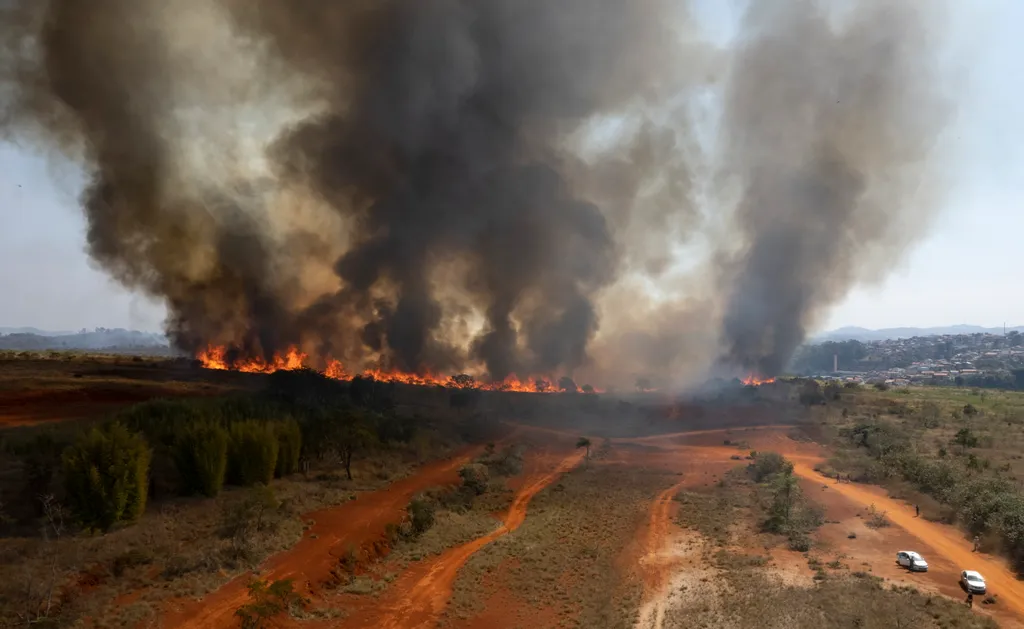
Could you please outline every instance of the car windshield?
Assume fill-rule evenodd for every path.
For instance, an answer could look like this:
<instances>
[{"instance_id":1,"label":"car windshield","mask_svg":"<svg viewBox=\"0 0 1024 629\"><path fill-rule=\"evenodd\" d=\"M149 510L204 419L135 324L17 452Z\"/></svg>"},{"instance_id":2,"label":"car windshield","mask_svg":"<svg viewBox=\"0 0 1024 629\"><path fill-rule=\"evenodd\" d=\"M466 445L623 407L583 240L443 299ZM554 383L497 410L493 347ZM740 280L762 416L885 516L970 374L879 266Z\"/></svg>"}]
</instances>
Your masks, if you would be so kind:
<instances>
[{"instance_id":1,"label":"car windshield","mask_svg":"<svg viewBox=\"0 0 1024 629\"><path fill-rule=\"evenodd\" d=\"M980 576L968 575L967 577L968 581L977 582L981 582L983 581L981 577Z\"/></svg>"}]
</instances>

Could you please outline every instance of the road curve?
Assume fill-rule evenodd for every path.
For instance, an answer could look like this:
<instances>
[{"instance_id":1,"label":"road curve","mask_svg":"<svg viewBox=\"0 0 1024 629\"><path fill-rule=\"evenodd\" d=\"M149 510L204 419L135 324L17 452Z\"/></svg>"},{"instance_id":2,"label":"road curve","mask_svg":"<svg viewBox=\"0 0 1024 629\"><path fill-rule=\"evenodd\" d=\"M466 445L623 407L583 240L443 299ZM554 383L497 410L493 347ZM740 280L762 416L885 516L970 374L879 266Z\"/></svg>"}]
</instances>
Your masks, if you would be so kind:
<instances>
[{"instance_id":1,"label":"road curve","mask_svg":"<svg viewBox=\"0 0 1024 629\"><path fill-rule=\"evenodd\" d=\"M916 517L914 511L910 506L887 496L881 488L849 483L829 484L830 489L866 507L874 504L876 508L887 512L887 516L893 523L920 540L923 544L961 568L977 570L984 576L991 592L998 594L1000 605L1010 609L1024 619L1024 586L1007 567L1004 561L988 554L972 552L972 548L957 529ZM820 481L824 478L806 463L794 462L794 473L804 478Z\"/></svg>"},{"instance_id":2,"label":"road curve","mask_svg":"<svg viewBox=\"0 0 1024 629\"><path fill-rule=\"evenodd\" d=\"M459 570L473 554L495 540L516 530L525 520L528 506L532 498L582 461L585 452L578 450L562 460L555 469L533 480L518 491L500 526L489 534L447 551L426 566L422 576L417 572L411 582L397 584L396 591L400 602L385 611L383 616L367 619L347 619L338 627L371 627L383 629L419 629L434 627L452 593L453 585Z\"/></svg>"}]
</instances>

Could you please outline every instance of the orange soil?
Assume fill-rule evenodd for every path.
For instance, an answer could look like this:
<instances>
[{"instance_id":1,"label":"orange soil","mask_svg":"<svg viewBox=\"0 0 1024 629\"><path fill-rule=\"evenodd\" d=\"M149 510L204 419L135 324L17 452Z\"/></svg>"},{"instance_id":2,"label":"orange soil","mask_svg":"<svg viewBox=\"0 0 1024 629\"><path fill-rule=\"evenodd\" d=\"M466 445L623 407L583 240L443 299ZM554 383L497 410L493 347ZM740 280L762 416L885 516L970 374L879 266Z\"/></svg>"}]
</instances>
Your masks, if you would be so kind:
<instances>
[{"instance_id":1,"label":"orange soil","mask_svg":"<svg viewBox=\"0 0 1024 629\"><path fill-rule=\"evenodd\" d=\"M382 604L361 617L350 617L342 624L347 628L414 629L434 626L451 595L454 582L459 570L474 553L497 539L514 531L524 522L529 504L535 495L580 463L586 453L578 450L564 458L554 469L529 480L517 493L500 527L491 533L461 546L448 550L435 559L415 568L399 579L389 593L390 602Z\"/></svg>"},{"instance_id":2,"label":"orange soil","mask_svg":"<svg viewBox=\"0 0 1024 629\"><path fill-rule=\"evenodd\" d=\"M397 481L386 489L362 495L354 501L309 514L316 523L294 547L270 558L260 568L260 578L273 580L294 579L297 592L307 595L331 578L331 570L338 566L340 557L350 548L361 549L381 541L386 524L399 522L404 514L404 510L414 495L432 486L451 484L458 482L457 469L470 458L467 455L428 465L413 476ZM235 610L248 601L247 583L252 576L248 573L239 576L200 601L180 601L169 609L162 626L188 628L233 627Z\"/></svg>"},{"instance_id":3,"label":"orange soil","mask_svg":"<svg viewBox=\"0 0 1024 629\"><path fill-rule=\"evenodd\" d=\"M1024 588L1002 559L981 553L973 553L962 532L954 527L916 518L912 507L889 497L882 488L848 483L832 483L813 469L814 465L824 460L820 446L789 440L783 427L770 426L747 429L731 429L700 431L620 441L657 446L685 461L707 463L713 460L730 461L731 455L742 454L736 448L718 446L721 435L736 435L749 443L752 449L777 451L794 462L794 472L806 481L805 488L816 501L822 502L830 509L829 518L838 519L831 511L836 508L859 511L864 511L871 505L887 513L895 527L890 531L872 531L862 526L856 530L859 538L851 540L832 534L829 539L838 551L870 558L880 576L902 581L928 583L928 588L956 598L961 596L957 583L960 569L976 569L985 576L991 593L999 595L998 608L991 610L1003 623L1024 623ZM914 542L930 562L929 573L910 575L895 567L895 553ZM657 532L665 530L663 522L668 516L663 499L673 488L652 505L651 530ZM645 582L649 598L664 586L664 575L656 575ZM865 554L862 530L887 546ZM656 532L648 538L654 543L659 536ZM852 528L848 517L843 526ZM861 569L853 564L851 570ZM821 494L814 493L815 486Z\"/></svg>"}]
</instances>

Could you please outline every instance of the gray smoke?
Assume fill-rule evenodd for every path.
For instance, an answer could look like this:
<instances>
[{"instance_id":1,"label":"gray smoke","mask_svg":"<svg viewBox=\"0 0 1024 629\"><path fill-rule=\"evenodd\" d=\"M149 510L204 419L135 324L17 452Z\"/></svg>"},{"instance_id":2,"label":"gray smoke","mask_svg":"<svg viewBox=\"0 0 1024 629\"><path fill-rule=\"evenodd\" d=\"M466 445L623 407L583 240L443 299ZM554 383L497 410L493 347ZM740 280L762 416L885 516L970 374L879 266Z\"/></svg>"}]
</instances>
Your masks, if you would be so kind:
<instances>
[{"instance_id":1,"label":"gray smoke","mask_svg":"<svg viewBox=\"0 0 1024 629\"><path fill-rule=\"evenodd\" d=\"M56 148L84 165L92 179L81 200L88 222L88 253L119 281L167 302L169 336L184 350L226 344L237 357L270 357L294 345L311 354L314 362L336 357L355 369L371 363L413 372L484 369L490 377L589 370L611 380L641 366L689 373L718 353L729 368L777 374L822 309L893 260L919 229L902 229L922 204L913 192L940 123L926 5L863 0L841 15L826 15L814 0L753 2L723 85L719 73L721 57L696 40L683 10L668 0L382 0L374 3L302 0L135 0L4 0L0 7L0 131L21 142ZM735 221L727 237L710 236L715 264L688 280L715 289L674 303L649 303L632 282L639 276L665 285L680 281L669 269L678 249L703 228L709 222ZM715 150L696 135L693 101L724 85L725 104L718 150L729 171L714 186L741 191L735 216L722 190L712 198L695 192Z\"/></svg>"},{"instance_id":2,"label":"gray smoke","mask_svg":"<svg viewBox=\"0 0 1024 629\"><path fill-rule=\"evenodd\" d=\"M734 63L726 85L722 141L728 171L740 195L733 234L741 247L723 266L723 283L728 286L723 320L724 363L766 376L779 375L824 309L841 299L859 281L876 278L906 253L908 244L923 236L936 191L922 188L928 183L929 155L948 112L938 80L934 43L941 2L863 0L846 5L800 0L767 0L753 3L743 22Z\"/></svg>"}]
</instances>

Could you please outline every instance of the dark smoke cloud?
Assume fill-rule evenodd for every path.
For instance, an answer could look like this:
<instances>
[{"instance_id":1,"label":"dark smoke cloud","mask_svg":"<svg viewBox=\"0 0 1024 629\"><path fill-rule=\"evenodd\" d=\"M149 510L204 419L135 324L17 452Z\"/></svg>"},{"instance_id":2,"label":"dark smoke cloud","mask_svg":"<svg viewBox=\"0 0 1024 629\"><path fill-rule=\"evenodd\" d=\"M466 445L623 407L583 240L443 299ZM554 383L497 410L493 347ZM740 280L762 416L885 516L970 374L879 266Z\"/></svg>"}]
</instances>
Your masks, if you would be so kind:
<instances>
[{"instance_id":1,"label":"dark smoke cloud","mask_svg":"<svg viewBox=\"0 0 1024 629\"><path fill-rule=\"evenodd\" d=\"M356 368L374 362L408 371L453 371L482 366L491 377L582 371L610 381L659 371L673 382L694 377L718 356L727 369L778 373L821 310L890 262L919 230L904 228L921 205L913 191L939 123L927 5L864 0L842 15L825 15L813 0L753 2L724 82L725 106L717 148L698 138L695 102L722 85L723 54L700 42L680 6L668 0L383 0L372 2L299 0L0 0L0 134L59 150L84 164L92 180L82 196L90 255L123 284L164 299L169 309L168 332L184 350L227 344L238 356L269 356L295 344L320 361L334 356ZM681 275L670 268L680 249L702 231L702 246L715 252L709 265ZM735 217L722 191L707 195L709 155L717 149L729 170L713 186L741 190ZM643 288L652 282L669 297L654 298ZM736 225L724 235L714 230L730 218Z\"/></svg>"},{"instance_id":2,"label":"dark smoke cloud","mask_svg":"<svg viewBox=\"0 0 1024 629\"><path fill-rule=\"evenodd\" d=\"M744 20L733 67L726 85L723 130L724 159L740 193L734 233L742 247L725 266L726 301L722 329L726 363L772 377L780 373L825 308L842 298L857 282L875 277L903 256L909 243L923 235L935 190L926 190L929 154L948 111L936 73L934 36L941 2L863 0L846 6L809 0L773 0L754 2Z\"/></svg>"}]
</instances>

